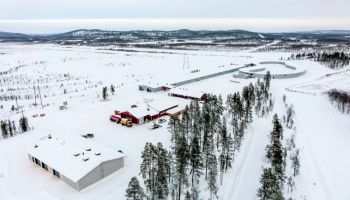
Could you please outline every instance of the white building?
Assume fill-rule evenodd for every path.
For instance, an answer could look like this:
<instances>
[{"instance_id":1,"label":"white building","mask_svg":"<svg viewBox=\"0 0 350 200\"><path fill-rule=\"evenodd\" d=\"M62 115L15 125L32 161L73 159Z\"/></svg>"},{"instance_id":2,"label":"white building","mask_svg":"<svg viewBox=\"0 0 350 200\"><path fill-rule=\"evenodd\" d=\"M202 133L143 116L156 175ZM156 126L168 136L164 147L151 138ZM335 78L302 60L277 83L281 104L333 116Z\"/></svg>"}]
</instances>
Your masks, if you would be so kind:
<instances>
[{"instance_id":1,"label":"white building","mask_svg":"<svg viewBox=\"0 0 350 200\"><path fill-rule=\"evenodd\" d=\"M189 88L179 87L175 87L177 88L173 88L168 92L168 96L178 97L181 98L194 100L203 101L207 97L207 93L201 90L187 89Z\"/></svg>"},{"instance_id":2,"label":"white building","mask_svg":"<svg viewBox=\"0 0 350 200\"><path fill-rule=\"evenodd\" d=\"M118 170L124 166L124 159L125 155L115 150L108 148L89 139L74 135L52 135L41 139L28 149L28 155L30 160L42 168L42 169L47 171L74 188L79 191L83 189Z\"/></svg>"},{"instance_id":3,"label":"white building","mask_svg":"<svg viewBox=\"0 0 350 200\"><path fill-rule=\"evenodd\" d=\"M274 79L280 79L293 78L301 76L305 74L306 73L306 69L302 67L296 67L289 65L284 62L276 61L266 61L264 62L260 62L259 65L255 65L244 68L242 68L237 72L239 73L233 76L236 78L264 78L268 70L269 72L270 70L271 78Z\"/></svg>"}]
</instances>

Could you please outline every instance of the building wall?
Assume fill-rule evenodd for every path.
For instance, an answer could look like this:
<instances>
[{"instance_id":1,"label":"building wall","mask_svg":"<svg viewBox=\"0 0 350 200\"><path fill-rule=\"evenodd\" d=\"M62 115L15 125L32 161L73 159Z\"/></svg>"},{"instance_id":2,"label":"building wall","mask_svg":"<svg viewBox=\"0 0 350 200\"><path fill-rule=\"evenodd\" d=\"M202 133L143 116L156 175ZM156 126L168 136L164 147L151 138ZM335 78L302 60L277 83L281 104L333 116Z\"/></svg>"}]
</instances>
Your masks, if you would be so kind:
<instances>
[{"instance_id":1,"label":"building wall","mask_svg":"<svg viewBox=\"0 0 350 200\"><path fill-rule=\"evenodd\" d=\"M120 169L124 166L124 158L119 158L113 160L104 162L102 163L77 182L71 180L59 172L60 174L60 180L61 180L75 189L79 191L98 181L103 178L116 171ZM53 168L49 166L48 167L47 173L48 171L53 177ZM33 162L32 159L33 157L29 154L28 153L28 157L31 162ZM35 163L34 164L38 167L42 168L42 170L46 171L45 169ZM39 162L42 163L42 161Z\"/></svg>"},{"instance_id":2,"label":"building wall","mask_svg":"<svg viewBox=\"0 0 350 200\"><path fill-rule=\"evenodd\" d=\"M175 83L171 84L171 85L176 86L180 86L191 83L196 82L207 79L226 74L234 72L238 70L238 68L234 68L236 69L232 69L220 72L215 73L208 75L195 78L183 81L182 81Z\"/></svg>"},{"instance_id":3,"label":"building wall","mask_svg":"<svg viewBox=\"0 0 350 200\"><path fill-rule=\"evenodd\" d=\"M162 86L156 87L152 87L144 85L140 85L138 86L140 91L153 92L158 92L162 90Z\"/></svg>"},{"instance_id":4,"label":"building wall","mask_svg":"<svg viewBox=\"0 0 350 200\"><path fill-rule=\"evenodd\" d=\"M61 174L60 177L61 180L75 189L79 191L78 183L77 183L73 181Z\"/></svg>"},{"instance_id":5,"label":"building wall","mask_svg":"<svg viewBox=\"0 0 350 200\"><path fill-rule=\"evenodd\" d=\"M112 173L120 169L124 166L124 158L120 158L113 160L104 162L95 168L85 176L81 179L78 182L78 190L81 190L93 184Z\"/></svg>"}]
</instances>

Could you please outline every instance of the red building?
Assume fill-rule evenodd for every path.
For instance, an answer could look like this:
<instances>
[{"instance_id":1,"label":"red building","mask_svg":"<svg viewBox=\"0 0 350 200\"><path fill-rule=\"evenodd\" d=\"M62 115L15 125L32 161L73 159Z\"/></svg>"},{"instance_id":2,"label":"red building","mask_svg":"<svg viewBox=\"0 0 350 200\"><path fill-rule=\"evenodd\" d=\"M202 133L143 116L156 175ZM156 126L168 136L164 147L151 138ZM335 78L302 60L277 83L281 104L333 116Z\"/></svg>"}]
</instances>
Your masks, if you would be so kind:
<instances>
[{"instance_id":1,"label":"red building","mask_svg":"<svg viewBox=\"0 0 350 200\"><path fill-rule=\"evenodd\" d=\"M156 102L152 102L150 103L146 103L139 105L134 105L130 106L130 109L126 111L115 111L115 114L121 116L121 118L128 118L132 120L132 123L137 124L141 124L157 119L162 116L167 115L167 111L168 111L177 107L179 105L172 103L167 102L169 103L162 102L164 103Z\"/></svg>"}]
</instances>

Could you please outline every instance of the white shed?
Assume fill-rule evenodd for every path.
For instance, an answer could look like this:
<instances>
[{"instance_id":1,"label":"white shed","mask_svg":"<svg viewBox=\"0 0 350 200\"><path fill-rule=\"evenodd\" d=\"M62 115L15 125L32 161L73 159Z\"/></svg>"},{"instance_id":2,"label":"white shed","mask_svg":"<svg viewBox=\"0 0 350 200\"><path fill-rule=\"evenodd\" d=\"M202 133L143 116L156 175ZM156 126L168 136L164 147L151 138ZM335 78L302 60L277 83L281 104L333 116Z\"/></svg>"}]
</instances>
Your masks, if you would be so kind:
<instances>
[{"instance_id":1,"label":"white shed","mask_svg":"<svg viewBox=\"0 0 350 200\"><path fill-rule=\"evenodd\" d=\"M38 141L29 148L28 153L29 159L36 164L74 188L79 191L120 169L124 166L124 159L125 155L115 150L106 147L91 140L75 135L50 135Z\"/></svg>"}]
</instances>

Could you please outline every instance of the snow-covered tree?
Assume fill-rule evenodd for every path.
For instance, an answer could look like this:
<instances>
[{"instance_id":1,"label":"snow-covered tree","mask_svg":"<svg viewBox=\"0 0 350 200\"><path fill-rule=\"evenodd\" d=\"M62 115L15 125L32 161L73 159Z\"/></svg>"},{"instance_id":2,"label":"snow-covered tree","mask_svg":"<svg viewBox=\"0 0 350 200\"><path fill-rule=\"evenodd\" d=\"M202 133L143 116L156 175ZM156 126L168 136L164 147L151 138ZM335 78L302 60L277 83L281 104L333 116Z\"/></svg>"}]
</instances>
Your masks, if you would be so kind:
<instances>
[{"instance_id":1,"label":"snow-covered tree","mask_svg":"<svg viewBox=\"0 0 350 200\"><path fill-rule=\"evenodd\" d=\"M115 88L113 84L110 86L110 90L113 95L115 91Z\"/></svg>"},{"instance_id":2,"label":"snow-covered tree","mask_svg":"<svg viewBox=\"0 0 350 200\"><path fill-rule=\"evenodd\" d=\"M102 96L104 100L106 100L108 95L107 91L107 87L103 87L102 92Z\"/></svg>"},{"instance_id":3,"label":"snow-covered tree","mask_svg":"<svg viewBox=\"0 0 350 200\"><path fill-rule=\"evenodd\" d=\"M294 177L298 175L299 175L300 171L299 170L300 166L299 155L299 150L297 150L295 154L292 157L292 163L293 175Z\"/></svg>"},{"instance_id":4,"label":"snow-covered tree","mask_svg":"<svg viewBox=\"0 0 350 200\"><path fill-rule=\"evenodd\" d=\"M137 177L132 177L130 181L127 189L126 192L125 196L127 200L142 200L146 197L145 196L143 189L140 185L138 180Z\"/></svg>"},{"instance_id":5,"label":"snow-covered tree","mask_svg":"<svg viewBox=\"0 0 350 200\"><path fill-rule=\"evenodd\" d=\"M7 124L5 121L1 121L0 124L3 138L7 138L8 137L8 133Z\"/></svg>"},{"instance_id":6,"label":"snow-covered tree","mask_svg":"<svg viewBox=\"0 0 350 200\"><path fill-rule=\"evenodd\" d=\"M271 144L267 146L267 157L271 163L272 168L274 171L279 177L281 181L282 182L284 178L285 158L285 153L284 149L282 145L283 131L283 129L279 121L277 114L275 114L273 118L273 130L271 133L270 140Z\"/></svg>"},{"instance_id":7,"label":"snow-covered tree","mask_svg":"<svg viewBox=\"0 0 350 200\"><path fill-rule=\"evenodd\" d=\"M142 162L140 168L141 174L144 180L145 187L150 199L166 199L169 193L169 187L168 183L169 177L169 168L170 163L167 150L162 147L161 143L154 145L151 143L146 143L144 150L142 153Z\"/></svg>"},{"instance_id":8,"label":"snow-covered tree","mask_svg":"<svg viewBox=\"0 0 350 200\"><path fill-rule=\"evenodd\" d=\"M260 200L284 200L284 199L281 186L280 183L279 177L276 173L272 168L264 168L263 170L263 174L261 175L260 182L261 186L258 190L258 192L257 196L258 196Z\"/></svg>"},{"instance_id":9,"label":"snow-covered tree","mask_svg":"<svg viewBox=\"0 0 350 200\"><path fill-rule=\"evenodd\" d=\"M23 117L20 118L19 122L21 129L22 132L25 132L29 130L28 119L27 118L23 116Z\"/></svg>"},{"instance_id":10,"label":"snow-covered tree","mask_svg":"<svg viewBox=\"0 0 350 200\"><path fill-rule=\"evenodd\" d=\"M207 180L208 184L208 188L210 192L210 200L215 199L213 198L218 198L217 193L219 189L217 183L217 177L218 173L217 164L217 160L215 154L213 154L209 156L208 165L208 178Z\"/></svg>"},{"instance_id":11,"label":"snow-covered tree","mask_svg":"<svg viewBox=\"0 0 350 200\"><path fill-rule=\"evenodd\" d=\"M194 135L190 145L190 159L189 157L190 165L191 183L192 187L196 186L195 185L195 182L198 181L199 177L203 174L202 172L203 166L203 162L202 157L198 136Z\"/></svg>"}]
</instances>

